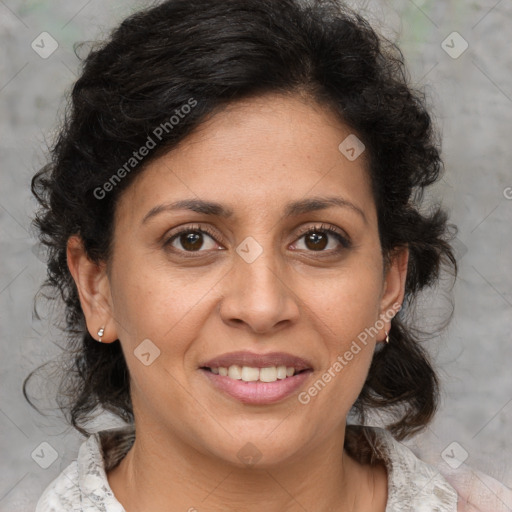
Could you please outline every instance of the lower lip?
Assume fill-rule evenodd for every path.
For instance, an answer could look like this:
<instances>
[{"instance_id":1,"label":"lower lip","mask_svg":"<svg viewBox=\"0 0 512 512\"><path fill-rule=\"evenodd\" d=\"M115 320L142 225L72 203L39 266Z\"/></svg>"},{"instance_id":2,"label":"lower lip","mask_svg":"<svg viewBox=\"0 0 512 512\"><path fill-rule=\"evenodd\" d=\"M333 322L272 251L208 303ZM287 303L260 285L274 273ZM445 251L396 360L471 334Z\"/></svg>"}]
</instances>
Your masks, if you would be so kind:
<instances>
[{"instance_id":1,"label":"lower lip","mask_svg":"<svg viewBox=\"0 0 512 512\"><path fill-rule=\"evenodd\" d=\"M308 370L293 376L273 382L267 383L259 381L247 382L240 380L232 379L226 376L222 376L215 374L208 370L200 369L216 388L243 403L250 404L271 404L283 400L291 395L300 388L309 377L313 370Z\"/></svg>"}]
</instances>

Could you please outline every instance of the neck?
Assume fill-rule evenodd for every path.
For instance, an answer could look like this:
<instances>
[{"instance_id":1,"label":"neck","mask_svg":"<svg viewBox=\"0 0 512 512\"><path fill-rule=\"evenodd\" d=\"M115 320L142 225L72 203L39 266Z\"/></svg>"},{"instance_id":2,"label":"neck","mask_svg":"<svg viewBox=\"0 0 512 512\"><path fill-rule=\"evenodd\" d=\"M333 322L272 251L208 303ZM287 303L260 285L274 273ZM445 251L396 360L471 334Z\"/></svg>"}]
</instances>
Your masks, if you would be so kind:
<instances>
[{"instance_id":1,"label":"neck","mask_svg":"<svg viewBox=\"0 0 512 512\"><path fill-rule=\"evenodd\" d=\"M384 511L386 499L385 492L387 485L386 473L382 466L375 468L363 466L347 455L343 448L345 429L344 425L320 444L301 454L299 458L264 469L253 466L240 467L201 452L164 432L137 425L135 442L120 464L107 474L112 490L127 512L150 510L157 512L169 511L169 504L173 505L172 510L192 511L211 510L243 510L249 512L264 510L271 512L291 512L313 510L320 512L335 511Z\"/></svg>"}]
</instances>

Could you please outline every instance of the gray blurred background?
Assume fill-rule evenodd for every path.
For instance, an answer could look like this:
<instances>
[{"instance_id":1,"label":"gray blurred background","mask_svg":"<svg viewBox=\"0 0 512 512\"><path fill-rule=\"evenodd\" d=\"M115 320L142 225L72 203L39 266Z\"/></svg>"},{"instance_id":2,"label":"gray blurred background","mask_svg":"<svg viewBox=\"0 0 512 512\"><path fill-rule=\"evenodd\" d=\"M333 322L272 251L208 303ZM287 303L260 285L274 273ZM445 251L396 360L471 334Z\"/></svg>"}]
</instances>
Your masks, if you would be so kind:
<instances>
[{"instance_id":1,"label":"gray blurred background","mask_svg":"<svg viewBox=\"0 0 512 512\"><path fill-rule=\"evenodd\" d=\"M429 462L441 466L456 459L485 472L512 488L512 371L512 277L512 168L512 0L437 0L353 1L386 36L398 41L406 57L413 84L425 86L434 117L442 133L446 174L433 191L445 204L459 230L456 247L461 274L452 292L456 308L449 329L428 344L443 381L443 402L436 420L426 432L407 443ZM0 364L0 511L31 511L44 488L74 459L84 438L66 425L55 408L42 417L24 401L21 385L28 372L58 353L59 330L44 319L40 321L33 317L33 298L46 273L29 224L35 205L28 188L31 176L45 161L46 142L52 142L64 104L63 96L75 80L78 67L72 44L102 38L123 18L149 2L84 0L76 1L55 0L51 2L0 0L0 135L1 157L0 224L1 235L0 298L1 359ZM420 317L428 323L442 321L449 306L449 280L424 298Z\"/></svg>"}]
</instances>

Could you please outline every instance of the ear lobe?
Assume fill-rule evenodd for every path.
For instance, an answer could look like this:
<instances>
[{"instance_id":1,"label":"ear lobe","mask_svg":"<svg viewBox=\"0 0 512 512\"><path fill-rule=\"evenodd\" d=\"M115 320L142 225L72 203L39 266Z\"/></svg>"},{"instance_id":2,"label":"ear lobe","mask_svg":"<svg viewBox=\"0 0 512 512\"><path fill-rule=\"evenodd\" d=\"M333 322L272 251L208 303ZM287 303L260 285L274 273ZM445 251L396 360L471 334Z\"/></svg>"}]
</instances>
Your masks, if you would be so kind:
<instances>
[{"instance_id":1,"label":"ear lobe","mask_svg":"<svg viewBox=\"0 0 512 512\"><path fill-rule=\"evenodd\" d=\"M110 285L106 271L106 263L97 264L90 260L86 252L81 239L78 235L73 235L68 239L67 248L67 261L68 267L77 287L81 305L86 321L88 331L94 339L99 339L98 330L103 327L104 331L102 342L109 342L117 340L117 336L113 313Z\"/></svg>"}]
</instances>

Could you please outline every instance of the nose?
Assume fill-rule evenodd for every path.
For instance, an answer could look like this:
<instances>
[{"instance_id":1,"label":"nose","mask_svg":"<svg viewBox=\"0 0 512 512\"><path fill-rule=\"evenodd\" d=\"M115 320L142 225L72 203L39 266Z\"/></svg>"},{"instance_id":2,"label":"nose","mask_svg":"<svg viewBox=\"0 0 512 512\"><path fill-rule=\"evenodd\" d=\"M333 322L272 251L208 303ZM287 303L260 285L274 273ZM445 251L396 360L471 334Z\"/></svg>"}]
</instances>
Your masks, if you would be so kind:
<instances>
[{"instance_id":1,"label":"nose","mask_svg":"<svg viewBox=\"0 0 512 512\"><path fill-rule=\"evenodd\" d=\"M292 284L285 279L288 274L272 250L266 247L263 251L252 263L237 254L234 255L234 267L227 277L220 309L220 313L223 321L233 327L243 327L259 334L274 332L297 321L300 312L297 295Z\"/></svg>"}]
</instances>

